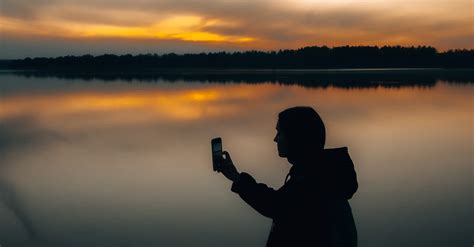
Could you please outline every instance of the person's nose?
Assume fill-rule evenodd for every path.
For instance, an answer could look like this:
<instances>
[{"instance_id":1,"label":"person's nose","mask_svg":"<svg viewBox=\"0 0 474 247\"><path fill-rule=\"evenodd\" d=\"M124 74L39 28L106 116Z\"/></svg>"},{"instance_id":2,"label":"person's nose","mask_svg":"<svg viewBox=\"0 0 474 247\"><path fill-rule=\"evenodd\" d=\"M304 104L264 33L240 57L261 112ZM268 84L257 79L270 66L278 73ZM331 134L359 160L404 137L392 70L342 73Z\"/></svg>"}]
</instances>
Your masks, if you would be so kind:
<instances>
[{"instance_id":1,"label":"person's nose","mask_svg":"<svg viewBox=\"0 0 474 247\"><path fill-rule=\"evenodd\" d=\"M273 140L274 142L278 142L278 134L276 134Z\"/></svg>"}]
</instances>

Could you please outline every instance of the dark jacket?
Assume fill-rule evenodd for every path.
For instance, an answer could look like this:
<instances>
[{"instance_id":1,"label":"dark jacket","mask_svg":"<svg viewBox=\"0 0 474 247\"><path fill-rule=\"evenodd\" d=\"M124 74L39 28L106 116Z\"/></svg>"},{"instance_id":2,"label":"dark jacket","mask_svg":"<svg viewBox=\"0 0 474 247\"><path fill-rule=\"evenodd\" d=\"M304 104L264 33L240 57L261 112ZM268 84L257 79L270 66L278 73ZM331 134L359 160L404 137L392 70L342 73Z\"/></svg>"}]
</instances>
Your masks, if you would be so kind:
<instances>
[{"instance_id":1,"label":"dark jacket","mask_svg":"<svg viewBox=\"0 0 474 247\"><path fill-rule=\"evenodd\" d=\"M232 191L239 194L241 198L262 215L273 219L272 227L267 242L267 246L316 246L321 247L332 246L338 246L350 247L357 246L357 233L350 206L347 200L356 192L358 185L353 163L345 146L344 148L326 149L316 158L308 158L298 161L294 161L289 173L290 179L279 189L275 190L261 183L257 183L253 177L246 173L241 173L238 180L232 184Z\"/></svg>"}]
</instances>

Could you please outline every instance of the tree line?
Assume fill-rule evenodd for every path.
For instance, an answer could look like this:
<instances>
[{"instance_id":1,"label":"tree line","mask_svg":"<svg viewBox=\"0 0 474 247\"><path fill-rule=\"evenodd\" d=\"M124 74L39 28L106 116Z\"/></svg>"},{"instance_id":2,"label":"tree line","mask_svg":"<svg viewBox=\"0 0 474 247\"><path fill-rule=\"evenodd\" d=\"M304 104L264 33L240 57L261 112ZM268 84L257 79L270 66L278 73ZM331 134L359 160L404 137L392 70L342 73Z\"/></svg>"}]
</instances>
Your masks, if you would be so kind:
<instances>
[{"instance_id":1,"label":"tree line","mask_svg":"<svg viewBox=\"0 0 474 247\"><path fill-rule=\"evenodd\" d=\"M12 60L3 63L3 67L14 69L59 70L142 70L184 68L203 69L207 68L226 69L322 69L345 68L474 68L474 49L459 49L440 52L430 46L407 47L397 46L344 46L338 47L312 46L298 49L292 49L273 51L217 52L186 54L177 54L173 53L163 54L118 55L110 54L99 55L63 56L52 58L41 57Z\"/></svg>"}]
</instances>

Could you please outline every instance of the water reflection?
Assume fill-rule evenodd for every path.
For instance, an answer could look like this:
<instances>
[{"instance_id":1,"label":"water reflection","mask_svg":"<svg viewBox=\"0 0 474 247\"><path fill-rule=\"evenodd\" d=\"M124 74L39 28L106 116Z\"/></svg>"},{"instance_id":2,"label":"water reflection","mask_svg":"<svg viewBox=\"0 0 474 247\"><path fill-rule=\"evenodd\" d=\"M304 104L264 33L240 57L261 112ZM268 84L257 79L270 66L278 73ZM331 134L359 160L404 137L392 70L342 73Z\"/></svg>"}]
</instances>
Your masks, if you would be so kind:
<instances>
[{"instance_id":1,"label":"water reflection","mask_svg":"<svg viewBox=\"0 0 474 247\"><path fill-rule=\"evenodd\" d=\"M0 207L0 244L7 246L30 245L60 246L64 245L85 246L218 246L229 243L239 246L264 246L271 221L258 215L230 192L230 184L221 176L213 173L210 161L209 141L213 136L222 135L224 147L231 151L235 163L240 169L251 173L260 180L276 187L280 187L289 168L285 160L279 159L273 141L276 114L283 109L295 105L309 105L315 107L324 119L328 130L328 147L347 145L358 171L360 188L352 203L359 230L361 246L460 246L472 244L471 166L472 162L472 84L459 85L438 81L430 88L376 88L348 90L336 87L309 89L297 86L282 86L271 84L200 84L183 82L147 84L118 81L106 84L95 81L85 82L79 79L71 81L48 77L30 78L2 75L0 102L0 187L3 203Z\"/></svg>"},{"instance_id":2,"label":"water reflection","mask_svg":"<svg viewBox=\"0 0 474 247\"><path fill-rule=\"evenodd\" d=\"M40 109L42 116L87 113L98 113L113 114L119 111L131 111L136 112L135 116L157 115L169 120L191 120L226 115L234 115L238 113L240 104L246 101L253 101L258 98L263 99L274 92L275 87L269 85L247 86L234 86L225 87L211 86L195 89L174 90L176 89L152 90L145 89L139 90L96 92L88 90L66 94L62 93L32 96L27 94L14 97L9 97L2 100L2 109L0 109L0 117L7 117L11 115L35 114ZM127 121L131 118L127 118L123 121Z\"/></svg>"},{"instance_id":3,"label":"water reflection","mask_svg":"<svg viewBox=\"0 0 474 247\"><path fill-rule=\"evenodd\" d=\"M3 71L6 73L28 78L56 78L70 80L82 79L87 81L96 80L107 82L120 80L130 82L134 81L147 82L164 82L172 83L181 81L207 83L238 83L251 84L268 83L284 85L298 85L310 88L325 88L330 87L353 88L375 88L380 87L389 88L412 87L434 87L437 81L442 81L459 84L474 83L474 71L470 69L345 69L323 70L202 70L175 70L169 69L167 70L145 71L103 72L97 71L76 71L72 70L54 71Z\"/></svg>"}]
</instances>

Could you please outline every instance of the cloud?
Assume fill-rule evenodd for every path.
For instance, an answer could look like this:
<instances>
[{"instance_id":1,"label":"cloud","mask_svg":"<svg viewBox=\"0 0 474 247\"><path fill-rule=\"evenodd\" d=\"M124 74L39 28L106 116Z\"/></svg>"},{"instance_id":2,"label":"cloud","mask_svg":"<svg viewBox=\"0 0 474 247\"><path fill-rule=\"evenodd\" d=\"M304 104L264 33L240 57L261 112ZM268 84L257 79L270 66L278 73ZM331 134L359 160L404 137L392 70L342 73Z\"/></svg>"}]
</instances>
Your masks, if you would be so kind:
<instances>
[{"instance_id":1,"label":"cloud","mask_svg":"<svg viewBox=\"0 0 474 247\"><path fill-rule=\"evenodd\" d=\"M456 48L473 48L472 44L464 42L467 33L472 32L472 0L444 0L432 1L422 0L410 1L404 0L382 1L314 1L310 0L290 1L279 1L261 0L251 1L207 0L199 1L193 0L167 1L139 0L135 1L121 0L114 1L80 0L53 0L47 1L3 0L0 19L5 37L4 44L13 38L40 37L49 37L73 39L135 39L135 43L142 44L144 38L157 41L170 40L183 41L197 45L201 43L212 43L211 47L221 46L228 49L265 49L294 48L311 44L326 45L436 45L441 49ZM180 45L175 45L175 51L180 52ZM1 49L15 48L9 45Z\"/></svg>"}]
</instances>

